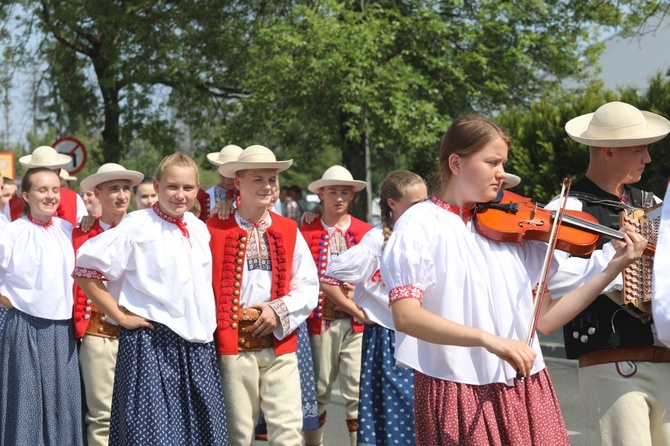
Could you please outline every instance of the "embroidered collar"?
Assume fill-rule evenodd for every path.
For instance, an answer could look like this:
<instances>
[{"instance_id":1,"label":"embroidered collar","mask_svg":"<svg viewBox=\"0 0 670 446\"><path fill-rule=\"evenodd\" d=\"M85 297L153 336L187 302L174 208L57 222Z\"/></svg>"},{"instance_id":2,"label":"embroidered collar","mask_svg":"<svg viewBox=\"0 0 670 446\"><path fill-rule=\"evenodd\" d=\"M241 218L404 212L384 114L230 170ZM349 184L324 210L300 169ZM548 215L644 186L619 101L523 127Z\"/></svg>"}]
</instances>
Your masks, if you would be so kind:
<instances>
[{"instance_id":1,"label":"embroidered collar","mask_svg":"<svg viewBox=\"0 0 670 446\"><path fill-rule=\"evenodd\" d=\"M186 227L187 223L183 219L177 219L166 214L160 210L157 202L151 207L157 216L164 220L174 224L178 227L184 237L189 238L189 233Z\"/></svg>"},{"instance_id":2,"label":"embroidered collar","mask_svg":"<svg viewBox=\"0 0 670 446\"><path fill-rule=\"evenodd\" d=\"M236 217L239 224L242 228L249 232L254 229L256 229L264 233L271 224L271 219L269 213L267 214L265 218L256 223L250 220L246 219L237 213L236 212Z\"/></svg>"},{"instance_id":3,"label":"embroidered collar","mask_svg":"<svg viewBox=\"0 0 670 446\"><path fill-rule=\"evenodd\" d=\"M465 223L472 219L474 211L476 205L474 204L468 207L461 208L450 204L442 200L436 196L434 196L429 200L436 205L454 214L459 216Z\"/></svg>"},{"instance_id":4,"label":"embroidered collar","mask_svg":"<svg viewBox=\"0 0 670 446\"><path fill-rule=\"evenodd\" d=\"M28 220L33 223L46 229L53 224L53 220L51 217L48 222L44 222L36 219L31 216L33 215L28 214Z\"/></svg>"}]
</instances>

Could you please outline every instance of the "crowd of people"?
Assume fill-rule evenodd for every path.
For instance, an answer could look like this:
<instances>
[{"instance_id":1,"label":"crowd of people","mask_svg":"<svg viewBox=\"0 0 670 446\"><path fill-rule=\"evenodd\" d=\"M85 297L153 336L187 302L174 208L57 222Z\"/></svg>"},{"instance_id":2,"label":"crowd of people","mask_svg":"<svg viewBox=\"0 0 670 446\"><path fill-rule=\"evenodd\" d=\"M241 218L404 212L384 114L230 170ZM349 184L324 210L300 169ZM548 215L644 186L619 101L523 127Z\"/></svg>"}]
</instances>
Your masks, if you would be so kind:
<instances>
[{"instance_id":1,"label":"crowd of people","mask_svg":"<svg viewBox=\"0 0 670 446\"><path fill-rule=\"evenodd\" d=\"M375 227L348 214L352 199L369 185L336 164L306 187L321 199L318 208L309 210L298 186L280 187L279 175L293 165L263 146L226 146L206 158L219 171L220 183L203 189L197 164L181 152L163 158L152 178L110 162L80 181L80 195L69 187L76 179L62 169L71 159L44 145L18 160L26 169L18 193L12 179L3 178L0 229L0 445L249 445L255 438L276 445L323 445L327 411L336 380L345 402L344 421L350 436L339 445L553 445L570 443L557 398L534 329L547 334L563 328L568 358L578 359L581 395L604 445L670 445L670 393L663 384L670 376L670 351L661 341L670 339L670 285L662 272L654 275L654 317L637 317L613 297L621 287L621 272L648 252L648 242L633 225L620 223L619 212L647 208L662 200L631 185L639 181L650 156L647 146L670 133L669 120L617 101L565 123L568 136L589 148L590 160L585 175L574 184L568 198L559 197L546 207L586 212L620 236L600 241L590 255L558 251L542 240L502 241L485 234L477 224L480 203L498 202L520 179L504 171L513 140L497 122L475 113L456 118L442 138L437 172L440 181L430 192L423 178L406 170L389 172L379 186L381 224ZM665 212L658 243L670 243ZM656 271L668 264L667 257L657 254ZM127 212L133 195L137 210Z\"/></svg>"}]
</instances>

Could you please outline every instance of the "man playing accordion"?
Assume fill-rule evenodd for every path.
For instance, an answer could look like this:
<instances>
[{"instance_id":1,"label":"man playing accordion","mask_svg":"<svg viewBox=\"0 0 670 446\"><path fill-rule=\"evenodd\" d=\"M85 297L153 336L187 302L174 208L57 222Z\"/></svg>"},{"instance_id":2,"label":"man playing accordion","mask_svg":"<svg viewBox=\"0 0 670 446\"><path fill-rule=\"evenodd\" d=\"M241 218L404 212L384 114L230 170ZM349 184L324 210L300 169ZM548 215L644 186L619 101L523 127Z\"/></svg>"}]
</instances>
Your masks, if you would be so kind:
<instances>
[{"instance_id":1,"label":"man playing accordion","mask_svg":"<svg viewBox=\"0 0 670 446\"><path fill-rule=\"evenodd\" d=\"M599 433L603 445L647 445L670 444L670 388L666 385L670 377L670 352L658 339L650 314L625 305L621 298L615 299L611 291L622 290L621 275L608 289L564 327L566 357L579 360L579 383L581 396ZM593 214L602 225L618 230L621 224L620 215L623 210L629 215L634 209L647 209L660 202L653 194L630 186L639 181L646 165L651 161L648 145L660 140L670 132L670 122L662 116L638 109L622 102L609 102L591 113L574 118L565 125L566 131L572 139L589 147L589 163L586 175L572 185L567 207ZM601 244L589 259L569 258L565 253L557 273L548 283L553 297L558 298L577 283L587 280L591 274L596 274L613 254L610 244Z\"/></svg>"}]
</instances>

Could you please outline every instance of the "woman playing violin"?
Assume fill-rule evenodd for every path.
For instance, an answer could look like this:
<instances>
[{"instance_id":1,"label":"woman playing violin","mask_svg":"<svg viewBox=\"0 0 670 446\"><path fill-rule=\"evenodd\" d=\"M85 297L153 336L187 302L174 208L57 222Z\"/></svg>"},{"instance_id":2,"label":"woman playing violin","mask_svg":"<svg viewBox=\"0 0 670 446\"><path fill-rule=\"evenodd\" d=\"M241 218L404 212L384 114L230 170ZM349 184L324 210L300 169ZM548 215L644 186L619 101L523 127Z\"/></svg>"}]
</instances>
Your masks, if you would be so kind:
<instances>
[{"instance_id":1,"label":"woman playing violin","mask_svg":"<svg viewBox=\"0 0 670 446\"><path fill-rule=\"evenodd\" d=\"M411 208L397 222L382 259L382 276L387 285L397 336L396 361L415 370L415 428L418 445L468 444L473 445L509 444L557 445L570 444L557 400L536 338L529 347L524 341L533 306L533 292L540 277L547 244L529 239L522 244L492 241L477 233L472 220L475 203L491 201L501 189L511 140L499 125L479 115L467 115L456 120L445 133L440 150L440 171L441 187L432 198ZM616 254L607 266L588 283L557 300L543 298L537 328L546 334L556 330L587 305L626 266L640 256L647 242L629 228L625 228L625 242L618 242ZM517 373L526 378L517 380Z\"/></svg>"}]
</instances>

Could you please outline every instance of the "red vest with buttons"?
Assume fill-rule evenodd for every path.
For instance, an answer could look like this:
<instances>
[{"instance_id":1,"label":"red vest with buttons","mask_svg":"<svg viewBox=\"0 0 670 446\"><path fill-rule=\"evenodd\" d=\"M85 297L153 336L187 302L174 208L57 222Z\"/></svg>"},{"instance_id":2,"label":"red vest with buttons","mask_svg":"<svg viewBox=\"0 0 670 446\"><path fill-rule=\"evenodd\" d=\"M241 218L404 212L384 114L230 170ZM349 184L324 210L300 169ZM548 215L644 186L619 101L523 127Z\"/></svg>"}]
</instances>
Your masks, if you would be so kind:
<instances>
[{"instance_id":1,"label":"red vest with buttons","mask_svg":"<svg viewBox=\"0 0 670 446\"><path fill-rule=\"evenodd\" d=\"M314 221L310 224L301 226L300 229L309 247L317 267L318 275L320 279L325 275L329 259L328 256L329 236L320 219ZM373 227L367 223L350 216L350 225L346 233L346 237L347 249L359 243L363 236ZM321 334L323 328L322 319L323 293L319 292L318 303L316 309L312 312L307 321L308 328L310 334ZM364 328L364 324L356 322L352 316L351 321L354 332L362 332Z\"/></svg>"},{"instance_id":2,"label":"red vest with buttons","mask_svg":"<svg viewBox=\"0 0 670 446\"><path fill-rule=\"evenodd\" d=\"M92 303L76 283L74 285L74 307L73 312L74 334L76 339L82 338L87 330L90 320ZM98 218L86 234L78 227L73 230L72 239L75 255L80 247L88 240L104 232L99 223L100 219Z\"/></svg>"},{"instance_id":3,"label":"red vest with buttons","mask_svg":"<svg viewBox=\"0 0 670 446\"><path fill-rule=\"evenodd\" d=\"M210 208L210 197L208 193L203 188L199 188L196 198L200 205L201 209L198 218L204 222L209 218Z\"/></svg>"},{"instance_id":4,"label":"red vest with buttons","mask_svg":"<svg viewBox=\"0 0 670 446\"><path fill-rule=\"evenodd\" d=\"M214 216L206 221L211 235L210 245L213 261L212 277L216 306L217 327L215 337L217 353L221 355L238 355L238 325L235 319L243 284L244 263L246 255L247 232L237 224L234 213L226 221ZM272 213L272 223L266 230L269 247L273 281L271 295L271 301L283 297L290 291L292 265L297 233L296 221ZM297 332L295 331L281 340L274 338L275 355L295 352L297 348Z\"/></svg>"},{"instance_id":5,"label":"red vest with buttons","mask_svg":"<svg viewBox=\"0 0 670 446\"><path fill-rule=\"evenodd\" d=\"M77 226L77 193L69 189L60 189L61 199L57 209L57 213L53 215L69 222L74 226ZM24 216L24 200L19 195L11 198L9 202L11 219L13 221Z\"/></svg>"}]
</instances>

